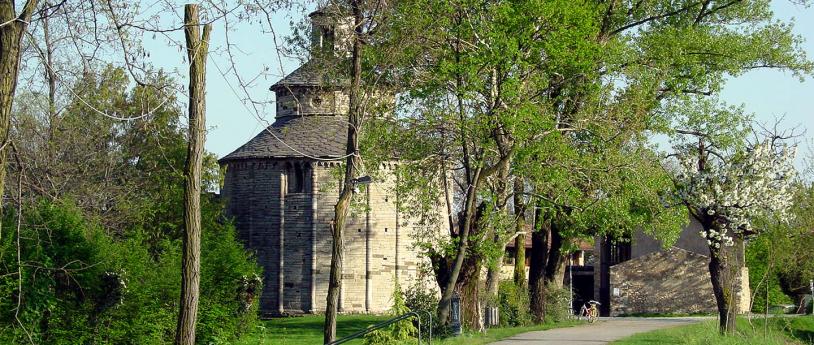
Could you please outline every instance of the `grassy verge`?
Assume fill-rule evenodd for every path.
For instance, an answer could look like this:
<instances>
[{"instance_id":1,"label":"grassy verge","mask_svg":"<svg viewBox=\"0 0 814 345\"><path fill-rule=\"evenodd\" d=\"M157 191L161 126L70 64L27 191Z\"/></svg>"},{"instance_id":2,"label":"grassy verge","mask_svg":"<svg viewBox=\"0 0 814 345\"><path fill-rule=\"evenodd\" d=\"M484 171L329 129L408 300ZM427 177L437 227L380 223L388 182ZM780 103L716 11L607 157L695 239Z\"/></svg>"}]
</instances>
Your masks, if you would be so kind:
<instances>
[{"instance_id":1,"label":"grassy verge","mask_svg":"<svg viewBox=\"0 0 814 345\"><path fill-rule=\"evenodd\" d=\"M320 315L309 315L307 316L274 319L261 322L262 326L253 333L243 337L237 345L253 345L257 344L268 345L322 344L322 331L324 316ZM458 337L434 340L433 344L454 345L476 345L485 344L509 337L520 333L562 327L567 327L583 323L578 321L566 321L562 322L524 327L493 328L484 333L466 333ZM349 335L370 325L386 320L389 316L361 315L340 315L337 324L337 334L339 338ZM354 340L348 344L361 345L363 340Z\"/></svg>"},{"instance_id":2,"label":"grassy verge","mask_svg":"<svg viewBox=\"0 0 814 345\"><path fill-rule=\"evenodd\" d=\"M753 319L751 324L744 318L738 319L738 329L736 335L726 337L718 335L717 321L713 320L691 325L659 330L635 335L612 343L618 345L665 344L744 345L776 345L799 344L814 344L814 317L785 317L769 318L766 324L763 319Z\"/></svg>"},{"instance_id":3,"label":"grassy verge","mask_svg":"<svg viewBox=\"0 0 814 345\"><path fill-rule=\"evenodd\" d=\"M308 315L300 317L277 318L263 321L261 326L257 331L242 338L238 345L273 345L322 344L324 315ZM388 316L368 315L340 315L337 322L337 334L339 338L349 335L368 326L388 319ZM348 344L362 344L362 341L353 341Z\"/></svg>"}]
</instances>

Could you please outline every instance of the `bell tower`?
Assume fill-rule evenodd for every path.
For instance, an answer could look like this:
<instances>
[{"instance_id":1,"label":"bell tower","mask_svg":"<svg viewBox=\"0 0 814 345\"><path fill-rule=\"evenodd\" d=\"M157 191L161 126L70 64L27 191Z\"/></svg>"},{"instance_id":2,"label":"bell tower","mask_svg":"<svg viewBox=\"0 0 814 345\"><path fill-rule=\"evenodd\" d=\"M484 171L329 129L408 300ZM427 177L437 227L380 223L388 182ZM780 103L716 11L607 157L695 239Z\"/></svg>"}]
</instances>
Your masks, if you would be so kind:
<instances>
[{"instance_id":1,"label":"bell tower","mask_svg":"<svg viewBox=\"0 0 814 345\"><path fill-rule=\"evenodd\" d=\"M348 9L334 2L327 4L308 15L311 21L311 48L312 54L321 52L324 53L332 53L338 56L348 56L351 50L351 36L353 29L353 18L348 15Z\"/></svg>"}]
</instances>

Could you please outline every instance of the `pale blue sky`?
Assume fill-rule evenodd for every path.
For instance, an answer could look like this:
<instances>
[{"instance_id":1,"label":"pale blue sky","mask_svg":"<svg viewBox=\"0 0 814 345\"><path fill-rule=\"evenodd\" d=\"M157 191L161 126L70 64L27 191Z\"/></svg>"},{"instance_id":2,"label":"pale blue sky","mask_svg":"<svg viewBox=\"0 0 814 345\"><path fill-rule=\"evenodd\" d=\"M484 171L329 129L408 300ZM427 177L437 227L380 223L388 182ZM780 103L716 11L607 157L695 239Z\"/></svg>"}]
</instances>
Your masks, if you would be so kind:
<instances>
[{"instance_id":1,"label":"pale blue sky","mask_svg":"<svg viewBox=\"0 0 814 345\"><path fill-rule=\"evenodd\" d=\"M808 130L800 141L814 141L814 80L809 77L803 82L785 72L774 70L758 70L730 80L723 93L722 100L732 104L743 104L747 111L754 113L758 121L772 123L776 116L785 116L784 127L800 126ZM231 64L223 48L225 44L224 28L221 23L216 23L213 32L212 52L207 73L207 121L210 128L205 148L221 157L229 153L259 133L266 124L253 115L240 101L243 91L232 74L225 78L219 72L218 67L227 74ZM268 67L268 72L258 78L248 90L254 100L272 100L274 95L267 89L284 74L291 71L300 63L291 59L283 59L282 72L271 33L262 31L260 24L244 24L230 29L230 42L239 49L234 49L237 70L244 79L252 79ZM805 8L786 0L772 2L777 19L788 21L794 18L794 31L805 38L804 48L809 56L814 58L814 8ZM159 37L155 40L145 37L147 47L155 58L150 62L169 71L177 70L179 79L184 79L186 66L182 61L182 54L177 47L168 46L166 38ZM305 11L293 11L274 15L275 29L279 42L290 33L290 22L302 20ZM273 107L258 107L259 115L273 123ZM183 42L183 32L172 32L167 36L178 42ZM800 151L802 157L810 150L804 142Z\"/></svg>"}]
</instances>

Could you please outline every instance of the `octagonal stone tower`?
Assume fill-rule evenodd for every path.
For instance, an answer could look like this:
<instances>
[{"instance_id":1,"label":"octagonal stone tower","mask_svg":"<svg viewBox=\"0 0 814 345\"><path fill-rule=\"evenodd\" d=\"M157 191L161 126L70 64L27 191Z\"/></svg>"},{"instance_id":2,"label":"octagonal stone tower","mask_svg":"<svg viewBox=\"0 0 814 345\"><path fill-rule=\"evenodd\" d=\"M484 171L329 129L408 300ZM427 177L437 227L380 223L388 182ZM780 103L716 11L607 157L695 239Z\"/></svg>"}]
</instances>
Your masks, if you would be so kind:
<instances>
[{"instance_id":1,"label":"octagonal stone tower","mask_svg":"<svg viewBox=\"0 0 814 345\"><path fill-rule=\"evenodd\" d=\"M264 285L260 303L261 314L277 315L322 312L325 308L330 267L332 240L330 229L340 181L335 171L342 163L346 148L348 97L341 82L330 82L326 71L310 60L272 86L277 102L275 122L248 142L218 161L226 171L222 195L227 204L227 214L233 217L240 239L256 256L264 271ZM405 287L416 278L417 267L421 261L413 247L413 237L419 227L399 212L399 196L393 190L395 176L386 172L393 168L392 163L382 167L385 175L354 196L354 200L367 204L366 211L351 212L345 234L345 260L339 311L352 312L383 312L390 308L395 278ZM345 24L327 20L330 14L324 9L311 13L313 49L327 49L343 55L348 41L337 37L349 31Z\"/></svg>"}]
</instances>

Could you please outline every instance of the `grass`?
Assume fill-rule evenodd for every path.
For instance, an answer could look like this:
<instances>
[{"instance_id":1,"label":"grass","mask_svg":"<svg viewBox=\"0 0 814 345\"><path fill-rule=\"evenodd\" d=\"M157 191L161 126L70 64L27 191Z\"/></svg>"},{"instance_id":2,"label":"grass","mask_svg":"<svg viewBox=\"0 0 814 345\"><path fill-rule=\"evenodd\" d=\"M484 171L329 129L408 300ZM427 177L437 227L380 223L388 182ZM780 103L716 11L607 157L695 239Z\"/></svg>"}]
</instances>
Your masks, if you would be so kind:
<instances>
[{"instance_id":1,"label":"grass","mask_svg":"<svg viewBox=\"0 0 814 345\"><path fill-rule=\"evenodd\" d=\"M618 345L663 344L746 345L763 345L814 344L814 317L807 316L805 317L777 317L768 319L768 324L764 324L764 319L752 319L752 325L744 318L738 318L737 335L725 337L718 335L717 320L711 320L691 325L671 328L638 334L612 343Z\"/></svg>"},{"instance_id":2,"label":"grass","mask_svg":"<svg viewBox=\"0 0 814 345\"><path fill-rule=\"evenodd\" d=\"M262 325L255 333L244 336L236 345L254 345L258 344L269 345L322 344L322 331L324 316L320 315L310 315L299 317L280 318L262 321ZM566 321L533 326L520 327L493 328L484 333L466 333L458 337L452 337L439 340L434 339L433 344L452 345L476 345L485 344L509 337L520 333L562 327L568 327L583 323L579 321ZM337 324L337 334L339 338L349 335L370 325L386 320L390 316L362 315L340 315ZM358 345L363 344L361 339L347 343Z\"/></svg>"},{"instance_id":3,"label":"grass","mask_svg":"<svg viewBox=\"0 0 814 345\"><path fill-rule=\"evenodd\" d=\"M261 326L255 333L245 336L236 344L245 345L267 344L282 345L307 344L322 344L324 315L308 315L299 317L278 318L262 321ZM340 338L351 334L368 326L388 319L388 316L368 315L340 315L337 322L337 337ZM362 344L361 340L349 342L348 344Z\"/></svg>"}]
</instances>

